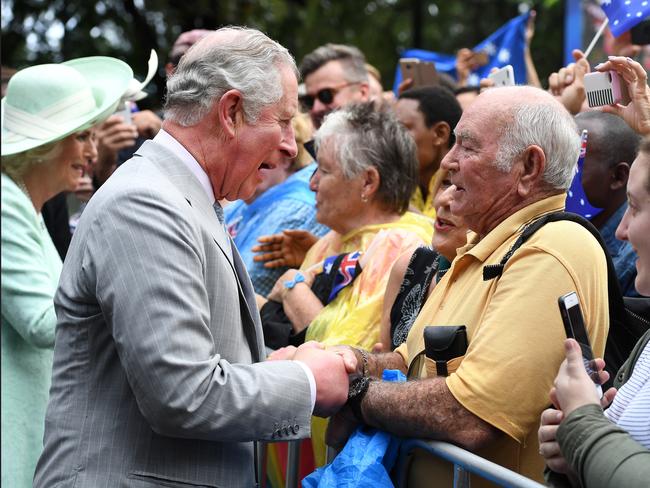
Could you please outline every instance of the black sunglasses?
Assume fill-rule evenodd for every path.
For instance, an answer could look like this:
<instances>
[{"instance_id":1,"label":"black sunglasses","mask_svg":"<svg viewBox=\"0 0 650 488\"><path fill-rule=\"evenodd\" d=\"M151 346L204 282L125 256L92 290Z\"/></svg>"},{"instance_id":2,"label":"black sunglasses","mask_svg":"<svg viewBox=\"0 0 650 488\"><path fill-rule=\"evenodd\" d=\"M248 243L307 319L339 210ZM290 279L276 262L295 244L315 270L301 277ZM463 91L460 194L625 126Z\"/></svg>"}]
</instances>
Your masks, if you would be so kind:
<instances>
[{"instance_id":1,"label":"black sunglasses","mask_svg":"<svg viewBox=\"0 0 650 488\"><path fill-rule=\"evenodd\" d=\"M328 88L324 88L318 91L315 95L311 95L307 94L300 97L300 101L303 106L305 110L311 110L313 107L316 99L318 99L322 104L327 105L331 104L334 98L339 91L344 88L351 85L357 84L360 82L347 82L347 83L340 85L336 87Z\"/></svg>"}]
</instances>

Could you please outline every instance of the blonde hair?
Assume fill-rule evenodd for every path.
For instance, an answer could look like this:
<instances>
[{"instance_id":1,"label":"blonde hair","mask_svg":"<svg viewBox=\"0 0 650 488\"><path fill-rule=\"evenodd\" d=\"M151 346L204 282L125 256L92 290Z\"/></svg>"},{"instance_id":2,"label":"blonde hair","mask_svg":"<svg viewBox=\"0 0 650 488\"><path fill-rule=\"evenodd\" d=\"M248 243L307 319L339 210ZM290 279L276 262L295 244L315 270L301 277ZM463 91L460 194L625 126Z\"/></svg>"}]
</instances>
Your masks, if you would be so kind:
<instances>
[{"instance_id":1,"label":"blonde hair","mask_svg":"<svg viewBox=\"0 0 650 488\"><path fill-rule=\"evenodd\" d=\"M50 162L60 155L62 148L62 142L66 139L63 138L20 153L4 156L1 157L1 170L14 180L18 179L22 179L23 175L32 167L38 165Z\"/></svg>"},{"instance_id":2,"label":"blonde hair","mask_svg":"<svg viewBox=\"0 0 650 488\"><path fill-rule=\"evenodd\" d=\"M292 124L295 134L295 138L298 149L298 153L291 165L289 169L292 173L295 172L311 163L312 159L311 155L307 151L304 147L304 143L312 139L313 131L313 126L310 118L307 114L299 113L292 118Z\"/></svg>"}]
</instances>

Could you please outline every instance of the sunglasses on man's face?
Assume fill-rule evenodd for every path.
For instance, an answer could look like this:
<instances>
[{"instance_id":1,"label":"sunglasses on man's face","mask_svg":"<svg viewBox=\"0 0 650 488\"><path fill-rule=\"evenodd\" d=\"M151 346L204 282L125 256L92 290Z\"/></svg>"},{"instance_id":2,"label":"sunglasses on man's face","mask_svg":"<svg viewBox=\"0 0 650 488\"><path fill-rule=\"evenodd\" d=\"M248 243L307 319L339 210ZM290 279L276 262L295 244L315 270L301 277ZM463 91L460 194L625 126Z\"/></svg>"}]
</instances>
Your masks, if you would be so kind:
<instances>
[{"instance_id":1,"label":"sunglasses on man's face","mask_svg":"<svg viewBox=\"0 0 650 488\"><path fill-rule=\"evenodd\" d=\"M328 105L332 103L337 93L342 89L346 87L352 85L360 83L358 82L349 82L344 84L343 84L336 87L324 88L318 91L315 95L311 95L307 94L300 97L300 101L306 110L310 110L313 108L316 98L324 105Z\"/></svg>"}]
</instances>

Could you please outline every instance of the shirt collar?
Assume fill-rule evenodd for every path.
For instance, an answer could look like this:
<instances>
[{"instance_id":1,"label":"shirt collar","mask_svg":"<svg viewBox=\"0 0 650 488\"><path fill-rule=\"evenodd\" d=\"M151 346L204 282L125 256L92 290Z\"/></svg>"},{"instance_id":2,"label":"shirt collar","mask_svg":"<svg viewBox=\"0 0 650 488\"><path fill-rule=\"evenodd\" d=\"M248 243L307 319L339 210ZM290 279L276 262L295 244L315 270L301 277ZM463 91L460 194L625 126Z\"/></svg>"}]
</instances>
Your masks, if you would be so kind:
<instances>
[{"instance_id":1,"label":"shirt collar","mask_svg":"<svg viewBox=\"0 0 650 488\"><path fill-rule=\"evenodd\" d=\"M564 210L566 195L565 193L557 195L551 196L533 203L519 210L500 223L481 240L476 233L472 232L468 233L468 245L458 249L458 255L469 254L475 257L482 262L495 252L504 242L532 221L545 214L558 211Z\"/></svg>"},{"instance_id":2,"label":"shirt collar","mask_svg":"<svg viewBox=\"0 0 650 488\"><path fill-rule=\"evenodd\" d=\"M171 135L161 128L153 140L170 151L181 160L198 180L205 191L211 204L214 204L215 200L214 192L208 176L204 170L186 148Z\"/></svg>"}]
</instances>

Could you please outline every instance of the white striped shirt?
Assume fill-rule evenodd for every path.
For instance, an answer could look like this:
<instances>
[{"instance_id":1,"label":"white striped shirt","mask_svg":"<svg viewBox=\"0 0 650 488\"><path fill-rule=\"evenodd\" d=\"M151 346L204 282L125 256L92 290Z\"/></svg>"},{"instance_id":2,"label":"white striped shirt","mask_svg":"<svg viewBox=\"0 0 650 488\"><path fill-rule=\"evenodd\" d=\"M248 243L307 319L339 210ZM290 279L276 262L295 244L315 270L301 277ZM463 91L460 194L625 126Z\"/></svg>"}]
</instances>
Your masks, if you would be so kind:
<instances>
[{"instance_id":1,"label":"white striped shirt","mask_svg":"<svg viewBox=\"0 0 650 488\"><path fill-rule=\"evenodd\" d=\"M609 408L605 411L605 415L613 422L630 434L634 439L645 447L650 449L650 343L647 343L635 365L631 376L618 392Z\"/></svg>"}]
</instances>

